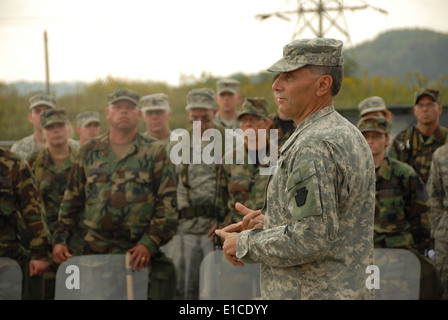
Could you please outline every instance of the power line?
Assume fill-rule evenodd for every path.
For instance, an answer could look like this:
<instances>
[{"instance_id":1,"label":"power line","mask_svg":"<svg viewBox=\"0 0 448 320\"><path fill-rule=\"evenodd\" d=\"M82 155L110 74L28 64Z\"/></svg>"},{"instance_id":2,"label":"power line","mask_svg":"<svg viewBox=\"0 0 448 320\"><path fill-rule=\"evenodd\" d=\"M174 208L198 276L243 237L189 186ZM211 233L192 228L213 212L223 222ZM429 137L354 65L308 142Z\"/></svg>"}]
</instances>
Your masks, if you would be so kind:
<instances>
[{"instance_id":1,"label":"power line","mask_svg":"<svg viewBox=\"0 0 448 320\"><path fill-rule=\"evenodd\" d=\"M384 14L388 14L386 10L373 6L362 0L359 0L360 4L356 5L344 5L344 1L340 0L315 0L303 1L297 0L298 7L295 10L281 11L270 13L256 15L255 17L260 20L264 20L271 17L276 17L288 21L292 20L287 16L292 14L297 15L296 30L291 37L293 41L307 29L311 31L316 37L321 38L325 37L332 28L336 29L347 38L348 41L351 42L349 31L345 20L344 11L348 10L353 11L361 10L369 8L376 10ZM345 26L341 26L337 21L342 18L344 21ZM317 20L317 26L312 24Z\"/></svg>"}]
</instances>

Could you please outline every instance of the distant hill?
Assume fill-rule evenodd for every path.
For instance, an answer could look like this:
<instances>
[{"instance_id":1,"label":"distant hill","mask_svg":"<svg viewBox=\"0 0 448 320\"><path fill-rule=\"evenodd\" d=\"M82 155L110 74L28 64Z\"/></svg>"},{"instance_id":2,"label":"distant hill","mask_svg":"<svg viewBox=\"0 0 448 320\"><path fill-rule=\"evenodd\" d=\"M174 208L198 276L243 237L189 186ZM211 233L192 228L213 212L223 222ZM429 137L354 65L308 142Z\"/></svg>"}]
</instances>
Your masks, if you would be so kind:
<instances>
[{"instance_id":1,"label":"distant hill","mask_svg":"<svg viewBox=\"0 0 448 320\"><path fill-rule=\"evenodd\" d=\"M355 60L358 65L357 71L352 75L360 76L367 70L370 76L406 77L406 73L412 73L417 72L428 77L433 80L442 78L448 75L448 63L447 59L448 49L448 34L445 34L423 29L405 29L386 32L380 35L376 39L361 44L351 49L344 52L345 56Z\"/></svg>"}]
</instances>

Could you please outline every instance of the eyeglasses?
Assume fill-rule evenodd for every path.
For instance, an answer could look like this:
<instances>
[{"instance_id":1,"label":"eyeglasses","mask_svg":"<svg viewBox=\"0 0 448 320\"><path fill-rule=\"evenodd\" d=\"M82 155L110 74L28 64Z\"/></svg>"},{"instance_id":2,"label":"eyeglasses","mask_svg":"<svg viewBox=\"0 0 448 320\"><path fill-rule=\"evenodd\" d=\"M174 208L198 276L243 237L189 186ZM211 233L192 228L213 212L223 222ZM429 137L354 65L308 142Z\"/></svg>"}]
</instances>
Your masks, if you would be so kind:
<instances>
[{"instance_id":1,"label":"eyeglasses","mask_svg":"<svg viewBox=\"0 0 448 320\"><path fill-rule=\"evenodd\" d=\"M433 103L419 104L415 105L415 107L419 109L423 109L425 107L429 109L437 107L439 105L435 102L431 102Z\"/></svg>"}]
</instances>

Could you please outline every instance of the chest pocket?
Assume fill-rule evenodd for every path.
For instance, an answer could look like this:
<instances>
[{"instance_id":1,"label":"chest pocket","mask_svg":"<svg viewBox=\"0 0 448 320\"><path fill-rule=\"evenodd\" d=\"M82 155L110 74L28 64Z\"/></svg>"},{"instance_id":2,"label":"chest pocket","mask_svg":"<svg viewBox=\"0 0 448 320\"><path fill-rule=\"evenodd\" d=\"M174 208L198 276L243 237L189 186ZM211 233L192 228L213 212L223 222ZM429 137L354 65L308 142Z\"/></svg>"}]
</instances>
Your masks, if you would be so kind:
<instances>
[{"instance_id":1,"label":"chest pocket","mask_svg":"<svg viewBox=\"0 0 448 320\"><path fill-rule=\"evenodd\" d=\"M148 195L152 194L152 190L150 174L147 169L133 168L127 168L124 173L124 185L123 187L126 191L126 200L130 202L144 202L148 201Z\"/></svg>"},{"instance_id":2,"label":"chest pocket","mask_svg":"<svg viewBox=\"0 0 448 320\"><path fill-rule=\"evenodd\" d=\"M14 212L13 207L12 180L8 177L0 177L0 216L9 216Z\"/></svg>"},{"instance_id":3,"label":"chest pocket","mask_svg":"<svg viewBox=\"0 0 448 320\"><path fill-rule=\"evenodd\" d=\"M320 199L319 187L314 162L310 161L301 163L297 166L287 180L286 184L288 195L288 208L295 219L299 219L315 215L322 215L322 209Z\"/></svg>"}]
</instances>

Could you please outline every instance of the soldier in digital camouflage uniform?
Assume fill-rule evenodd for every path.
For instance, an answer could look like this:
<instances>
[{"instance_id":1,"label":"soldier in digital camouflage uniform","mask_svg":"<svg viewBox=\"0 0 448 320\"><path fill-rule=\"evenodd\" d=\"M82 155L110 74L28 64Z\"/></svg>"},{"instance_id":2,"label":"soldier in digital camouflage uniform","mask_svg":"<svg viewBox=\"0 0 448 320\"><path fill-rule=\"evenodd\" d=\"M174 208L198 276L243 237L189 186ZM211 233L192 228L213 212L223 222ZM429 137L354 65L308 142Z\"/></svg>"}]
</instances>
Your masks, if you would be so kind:
<instances>
[{"instance_id":1,"label":"soldier in digital camouflage uniform","mask_svg":"<svg viewBox=\"0 0 448 320\"><path fill-rule=\"evenodd\" d=\"M412 166L417 173L422 177L424 183L427 183L433 153L438 148L448 142L448 129L439 125L439 117L442 112L441 97L439 91L429 88L422 88L415 92L414 101L414 114L417 120L417 124L399 133L394 140L390 152L390 156L408 164Z\"/></svg>"},{"instance_id":2,"label":"soldier in digital camouflage uniform","mask_svg":"<svg viewBox=\"0 0 448 320\"><path fill-rule=\"evenodd\" d=\"M156 94L146 95L141 98L141 104L142 116L144 121L146 125L146 130L144 134L157 139L164 143L167 147L169 144L171 131L169 125L169 121L172 115L169 103L169 99L167 95L162 93L158 93Z\"/></svg>"},{"instance_id":3,"label":"soldier in digital camouflage uniform","mask_svg":"<svg viewBox=\"0 0 448 320\"><path fill-rule=\"evenodd\" d=\"M32 279L36 276L40 276L49 268L50 254L50 243L46 233L42 218L42 206L39 200L38 191L34 182L31 171L27 162L18 155L0 147L0 257L8 257L17 260L23 271L23 288L22 293L24 299L37 299L41 298L38 292L32 292L34 285L31 285ZM30 252L26 251L20 244L18 230L18 217L19 213L23 217L30 239Z\"/></svg>"},{"instance_id":4,"label":"soldier in digital camouflage uniform","mask_svg":"<svg viewBox=\"0 0 448 320\"><path fill-rule=\"evenodd\" d=\"M269 175L260 175L260 167L267 167L270 165L259 161L261 160L257 157L261 154L269 154L269 136L266 134L266 140L258 143L252 151L257 152L256 159L251 159L252 153L248 152L248 137L245 138L244 149L244 157L242 165L237 163L237 146L232 151L232 163L226 163L224 159L219 172L219 184L218 189L219 195L217 199L217 208L224 211L220 214L225 217L224 225L227 225L241 221L244 216L234 207L237 202L243 203L250 208L261 209L264 202L264 192ZM269 134L270 121L268 111L268 105L265 98L254 97L256 98L245 98L242 103L237 119L243 132L248 129L254 130L257 136L259 129L264 130Z\"/></svg>"},{"instance_id":5,"label":"soldier in digital camouflage uniform","mask_svg":"<svg viewBox=\"0 0 448 320\"><path fill-rule=\"evenodd\" d=\"M447 144L437 149L434 153L430 170L430 174L427 186L431 211L430 212L431 228L435 242L435 261L436 267L440 275L444 291L443 299L448 299L448 214L448 144Z\"/></svg>"},{"instance_id":6,"label":"soldier in digital camouflage uniform","mask_svg":"<svg viewBox=\"0 0 448 320\"><path fill-rule=\"evenodd\" d=\"M176 266L178 277L177 293L175 299L195 300L199 298L199 268L203 257L214 250L213 233L219 222L223 222L223 217L218 217L216 207L216 195L219 163L206 164L202 157L200 163L189 161L181 162L175 166L178 175L177 194L177 199L179 214L179 223L177 233L173 238L163 249L167 256L172 259ZM215 93L210 89L206 88L192 89L187 95L187 101L186 112L189 120L193 123L193 127L184 133L183 141L190 141L190 157L200 156L205 147L214 142L203 140L204 131L215 128L224 138L224 128L218 124L214 123L214 117L216 112L215 103ZM200 124L200 131L194 131L196 123ZM217 143L216 147L223 149L222 143ZM195 150L195 139L200 139ZM171 157L173 157L175 146L171 150ZM202 136L193 136L197 134Z\"/></svg>"},{"instance_id":7,"label":"soldier in digital camouflage uniform","mask_svg":"<svg viewBox=\"0 0 448 320\"><path fill-rule=\"evenodd\" d=\"M80 138L79 143L81 145L91 139L97 137L100 133L101 128L100 127L101 123L99 117L99 113L92 111L85 111L77 115L77 124L76 129L78 133Z\"/></svg>"},{"instance_id":8,"label":"soldier in digital camouflage uniform","mask_svg":"<svg viewBox=\"0 0 448 320\"><path fill-rule=\"evenodd\" d=\"M218 111L215 116L215 122L221 125L227 129L235 129L239 128L237 116L238 110L238 104L241 98L239 91L240 81L233 79L221 79L217 81L216 88L217 89L216 102L218 105Z\"/></svg>"},{"instance_id":9,"label":"soldier in digital camouflage uniform","mask_svg":"<svg viewBox=\"0 0 448 320\"><path fill-rule=\"evenodd\" d=\"M37 151L45 145L45 141L42 135L41 116L42 113L47 110L56 108L56 99L48 95L43 94L35 95L29 99L30 103L28 118L30 122L33 126L34 131L32 135L26 137L18 141L11 146L11 151L16 153L25 158L31 154ZM70 144L75 147L79 147L77 141L70 139Z\"/></svg>"},{"instance_id":10,"label":"soldier in digital camouflage uniform","mask_svg":"<svg viewBox=\"0 0 448 320\"><path fill-rule=\"evenodd\" d=\"M373 263L373 230L375 195L375 175L373 161L368 145L359 130L334 110L333 98L339 91L343 77L342 41L318 38L296 40L285 46L282 59L267 70L280 73L273 85L274 95L281 110L297 124L296 130L280 150L277 170L268 181L265 204L261 212L242 208L247 215L242 222L257 220L265 223L263 227L245 230L245 224L229 226L215 232L224 239L223 250L231 264L261 263L261 293L263 299L358 299L371 298L373 293L366 288L366 267ZM238 233L228 231L244 230Z\"/></svg>"},{"instance_id":11,"label":"soldier in digital camouflage uniform","mask_svg":"<svg viewBox=\"0 0 448 320\"><path fill-rule=\"evenodd\" d=\"M40 196L44 207L43 218L51 236L54 231L54 225L58 218L59 209L67 184L69 174L74 162L75 157L78 153L78 149L69 145L69 138L70 130L68 121L65 110L61 109L51 109L43 112L41 118L43 132L46 142L45 146L38 151L27 157L27 160L35 177ZM55 290L55 277L58 264L52 263L49 270L44 274L44 299L53 299ZM79 248L72 248L72 251ZM70 244L74 244L72 240Z\"/></svg>"},{"instance_id":12,"label":"soldier in digital camouflage uniform","mask_svg":"<svg viewBox=\"0 0 448 320\"><path fill-rule=\"evenodd\" d=\"M276 112L270 116L271 121L271 125L270 129L275 129L279 131L277 131L278 137L278 143L277 141L278 150L286 142L293 133L295 131L296 125L293 120L289 118L277 108L277 112ZM279 74L274 75L273 83L275 81Z\"/></svg>"},{"instance_id":13,"label":"soldier in digital camouflage uniform","mask_svg":"<svg viewBox=\"0 0 448 320\"><path fill-rule=\"evenodd\" d=\"M156 253L159 247L171 239L176 230L177 221L176 202L176 190L173 167L163 144L155 139L143 136L136 131L142 112L138 107L139 95L131 90L119 89L111 93L108 97L109 104L106 110L106 117L110 124L110 130L88 142L81 147L70 174L67 188L62 201L58 220L55 224L53 255L55 262L60 263L72 256L67 246L80 220L85 228L82 254L99 254L112 253L123 254L129 251L131 255L130 262L133 266L133 270L140 270L144 267L148 267L152 255Z\"/></svg>"}]
</instances>

